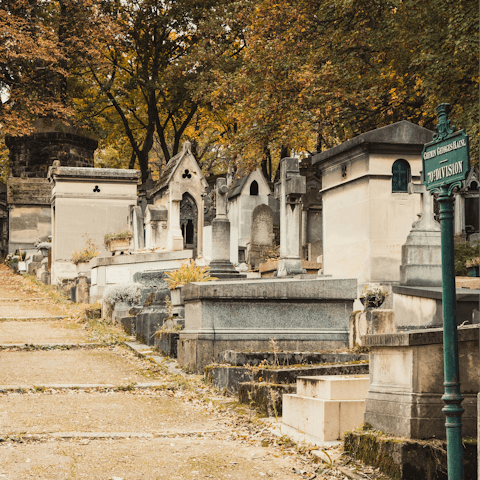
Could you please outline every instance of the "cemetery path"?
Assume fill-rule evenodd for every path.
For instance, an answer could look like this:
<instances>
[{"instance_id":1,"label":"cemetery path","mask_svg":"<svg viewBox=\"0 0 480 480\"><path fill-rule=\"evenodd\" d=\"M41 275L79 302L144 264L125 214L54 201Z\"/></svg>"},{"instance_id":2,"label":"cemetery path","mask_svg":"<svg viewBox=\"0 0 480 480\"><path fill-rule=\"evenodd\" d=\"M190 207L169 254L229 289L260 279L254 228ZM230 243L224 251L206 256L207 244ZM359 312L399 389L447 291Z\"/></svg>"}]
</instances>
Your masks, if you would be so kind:
<instances>
[{"instance_id":1,"label":"cemetery path","mask_svg":"<svg viewBox=\"0 0 480 480\"><path fill-rule=\"evenodd\" d=\"M116 327L90 317L88 306L71 303L54 287L37 284L33 279L14 274L9 268L0 264L0 416L0 479L68 479L109 480L199 479L236 480L272 478L280 480L301 479L360 478L353 473L347 477L343 466L335 467L329 458L322 464L309 447L298 447L285 437L277 438L272 433L269 422L256 418L255 413L231 398L221 396L198 375L185 375L168 358L139 356L124 343L131 339ZM331 458L339 458L341 451L330 451Z\"/></svg>"},{"instance_id":2,"label":"cemetery path","mask_svg":"<svg viewBox=\"0 0 480 480\"><path fill-rule=\"evenodd\" d=\"M217 395L198 377L170 374L166 366L154 364L138 357L132 351L121 345L121 332L98 321L85 321L85 308L62 300L52 287L43 287L1 265L0 270L0 473L0 479L185 479L210 478L240 480L254 478L295 479L304 468L297 457L274 446L257 433L257 439L225 406L225 398Z\"/></svg>"}]
</instances>

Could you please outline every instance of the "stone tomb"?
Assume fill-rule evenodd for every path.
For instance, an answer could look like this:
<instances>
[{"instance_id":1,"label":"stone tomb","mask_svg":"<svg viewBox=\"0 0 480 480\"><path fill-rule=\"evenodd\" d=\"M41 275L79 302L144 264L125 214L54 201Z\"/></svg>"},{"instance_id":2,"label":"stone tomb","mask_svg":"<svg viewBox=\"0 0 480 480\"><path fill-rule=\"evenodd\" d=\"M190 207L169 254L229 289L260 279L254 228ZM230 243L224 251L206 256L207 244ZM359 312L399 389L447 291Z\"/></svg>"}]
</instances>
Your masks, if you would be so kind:
<instances>
[{"instance_id":1,"label":"stone tomb","mask_svg":"<svg viewBox=\"0 0 480 480\"><path fill-rule=\"evenodd\" d=\"M275 209L275 201L267 181L260 170L258 168L249 174L237 179L230 184L227 182L229 189L227 196L228 201L227 214L231 224L230 247L230 261L235 264L241 263L246 261L245 253L251 237L251 231L252 213L257 206L262 205L268 205L270 208ZM230 174L227 180L231 180Z\"/></svg>"},{"instance_id":2,"label":"stone tomb","mask_svg":"<svg viewBox=\"0 0 480 480\"><path fill-rule=\"evenodd\" d=\"M419 182L422 165L421 154L424 144L432 140L433 132L406 121L397 123L362 134L313 157L313 163L319 166L322 173L323 225L323 274L328 275L357 278L360 293L366 284L377 282L394 284L400 282L401 248L407 238L413 222L421 210L419 195L408 195L408 183L413 180Z\"/></svg>"},{"instance_id":3,"label":"stone tomb","mask_svg":"<svg viewBox=\"0 0 480 480\"><path fill-rule=\"evenodd\" d=\"M275 198L280 201L280 257L278 263L277 276L281 277L302 274L307 273L302 267L300 257L300 230L301 208L301 196L306 193L306 181L305 177L301 176L299 170L299 159L292 157L282 158L279 166L280 170L280 179L275 185Z\"/></svg>"},{"instance_id":4,"label":"stone tomb","mask_svg":"<svg viewBox=\"0 0 480 480\"><path fill-rule=\"evenodd\" d=\"M280 351L317 351L340 348L345 348L348 344L349 318L353 310L353 303L356 297L356 281L351 279L315 278L311 279L281 278L235 281L220 281L190 284L182 289L185 306L185 329L181 332L178 347L178 362L200 374L207 365L217 361L221 353L227 350L248 350L257 351L271 349L270 340L275 340Z\"/></svg>"},{"instance_id":5,"label":"stone tomb","mask_svg":"<svg viewBox=\"0 0 480 480\"><path fill-rule=\"evenodd\" d=\"M7 136L4 141L9 149L9 176L7 180L8 230L9 244L7 253L12 253L19 249L25 250L34 248L34 244L39 237L52 235L51 204L51 186L47 179L48 168L56 161L60 161L62 165L70 167L94 167L94 153L98 145L97 141L79 134L77 128L52 120L41 119L34 122L34 134L19 137Z\"/></svg>"},{"instance_id":6,"label":"stone tomb","mask_svg":"<svg viewBox=\"0 0 480 480\"><path fill-rule=\"evenodd\" d=\"M134 282L135 274L145 273L145 277L152 272L159 271L166 271L178 269L185 261L191 259L193 253L190 249L185 251L167 252L152 252L140 254L102 257L95 258L90 261L91 271L90 304L101 299L104 291L107 286Z\"/></svg>"},{"instance_id":7,"label":"stone tomb","mask_svg":"<svg viewBox=\"0 0 480 480\"><path fill-rule=\"evenodd\" d=\"M164 206L167 211L167 221L166 250L171 251L178 251L188 249L193 251L194 258L202 257L204 213L204 198L208 185L194 156L191 151L191 142L185 142L181 151L169 161L164 169L160 178L153 188L148 193L155 206Z\"/></svg>"},{"instance_id":8,"label":"stone tomb","mask_svg":"<svg viewBox=\"0 0 480 480\"><path fill-rule=\"evenodd\" d=\"M444 393L443 350L443 329L427 329L386 334L367 335L364 339L364 345L370 348L370 386L366 399L364 420L374 428L392 435L416 439L445 438L445 416L442 410L444 403L441 398ZM477 437L477 396L479 385L479 328L477 324L458 328L461 394L465 397L461 405L465 410L462 416L462 436L467 437Z\"/></svg>"},{"instance_id":9,"label":"stone tomb","mask_svg":"<svg viewBox=\"0 0 480 480\"><path fill-rule=\"evenodd\" d=\"M140 172L136 170L88 168L54 166L49 169L48 178L52 185L51 208L53 240L52 245L52 283L57 283L65 279L74 279L77 275L76 267L72 262L72 255L75 249L80 250L85 247L86 236L94 241L101 254L109 255L104 246L104 234L123 231L127 229L129 212L132 206L137 204L137 184L140 177Z\"/></svg>"},{"instance_id":10,"label":"stone tomb","mask_svg":"<svg viewBox=\"0 0 480 480\"><path fill-rule=\"evenodd\" d=\"M152 205L147 205L145 212L145 247L152 250L159 249L165 249L167 242L167 229L168 213L166 207L161 205L154 206Z\"/></svg>"}]
</instances>

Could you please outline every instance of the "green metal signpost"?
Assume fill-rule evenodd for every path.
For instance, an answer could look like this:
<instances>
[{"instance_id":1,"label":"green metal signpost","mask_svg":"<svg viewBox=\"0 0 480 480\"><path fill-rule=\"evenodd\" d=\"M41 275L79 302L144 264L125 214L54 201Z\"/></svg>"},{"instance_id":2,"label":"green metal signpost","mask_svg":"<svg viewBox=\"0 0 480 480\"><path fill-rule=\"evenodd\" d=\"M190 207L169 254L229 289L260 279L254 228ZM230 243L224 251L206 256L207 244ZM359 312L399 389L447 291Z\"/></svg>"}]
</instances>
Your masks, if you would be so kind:
<instances>
[{"instance_id":1,"label":"green metal signpost","mask_svg":"<svg viewBox=\"0 0 480 480\"><path fill-rule=\"evenodd\" d=\"M444 361L444 381L445 393L442 398L446 406L442 409L446 416L448 480L463 480L462 426L461 417L464 410L461 405L463 398L460 392L456 306L453 227L453 192L462 186L470 167L468 137L463 131L455 132L455 127L451 126L448 117L450 104L441 104L436 108L438 117L437 132L433 141L425 145L422 153L423 169L423 182L428 190L435 195L440 205L442 272L443 339Z\"/></svg>"}]
</instances>

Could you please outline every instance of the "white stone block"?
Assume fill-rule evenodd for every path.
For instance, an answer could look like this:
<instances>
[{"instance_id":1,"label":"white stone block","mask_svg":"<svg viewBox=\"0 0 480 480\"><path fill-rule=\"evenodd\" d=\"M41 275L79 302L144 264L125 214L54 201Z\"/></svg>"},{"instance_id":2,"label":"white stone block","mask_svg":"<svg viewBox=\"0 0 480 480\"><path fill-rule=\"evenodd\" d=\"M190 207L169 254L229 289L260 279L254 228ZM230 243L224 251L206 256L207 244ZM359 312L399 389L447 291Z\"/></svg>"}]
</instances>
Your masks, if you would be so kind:
<instances>
[{"instance_id":1,"label":"white stone block","mask_svg":"<svg viewBox=\"0 0 480 480\"><path fill-rule=\"evenodd\" d=\"M297 395L302 396L327 400L364 400L367 394L369 387L369 375L347 376L338 376L323 376L301 377L297 377Z\"/></svg>"},{"instance_id":2,"label":"white stone block","mask_svg":"<svg viewBox=\"0 0 480 480\"><path fill-rule=\"evenodd\" d=\"M363 422L363 417L365 409L365 400L345 400L339 401L325 400L295 395L283 395L283 423L286 425L319 439L321 441L326 441L337 440L343 437L344 432L351 430L360 426Z\"/></svg>"}]
</instances>

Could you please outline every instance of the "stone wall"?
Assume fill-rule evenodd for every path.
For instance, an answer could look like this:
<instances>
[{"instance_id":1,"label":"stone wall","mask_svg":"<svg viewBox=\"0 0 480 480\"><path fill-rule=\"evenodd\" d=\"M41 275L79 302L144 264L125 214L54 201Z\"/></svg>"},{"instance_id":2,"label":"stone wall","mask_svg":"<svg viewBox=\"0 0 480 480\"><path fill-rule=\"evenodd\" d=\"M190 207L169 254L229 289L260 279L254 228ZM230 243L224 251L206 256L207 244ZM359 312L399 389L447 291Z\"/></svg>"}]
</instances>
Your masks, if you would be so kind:
<instances>
[{"instance_id":1,"label":"stone wall","mask_svg":"<svg viewBox=\"0 0 480 480\"><path fill-rule=\"evenodd\" d=\"M5 140L9 151L9 173L11 177L42 178L46 178L48 169L52 164L54 160L59 160L62 166L81 167L94 167L94 152L98 145L97 141L77 134L51 131L36 133L28 136L16 137L7 136Z\"/></svg>"}]
</instances>

